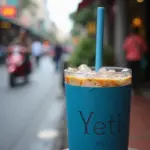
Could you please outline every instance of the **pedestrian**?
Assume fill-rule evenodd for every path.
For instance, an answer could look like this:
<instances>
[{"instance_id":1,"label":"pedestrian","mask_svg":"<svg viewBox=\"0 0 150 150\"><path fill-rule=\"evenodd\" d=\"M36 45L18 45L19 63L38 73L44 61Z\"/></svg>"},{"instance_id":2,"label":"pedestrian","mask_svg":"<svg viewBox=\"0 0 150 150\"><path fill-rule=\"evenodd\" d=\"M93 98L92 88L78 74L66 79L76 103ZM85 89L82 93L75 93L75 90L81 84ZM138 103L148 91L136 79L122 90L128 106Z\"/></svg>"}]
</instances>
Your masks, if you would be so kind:
<instances>
[{"instance_id":1,"label":"pedestrian","mask_svg":"<svg viewBox=\"0 0 150 150\"><path fill-rule=\"evenodd\" d=\"M140 29L138 27L134 27L136 28L133 28L131 33L128 35L124 42L123 46L124 52L125 50L125 55L127 63L128 68L132 69L132 76L133 80L132 82L133 86L133 90L135 93L139 92L139 87L140 75L139 77L140 73L141 61L143 58L144 54L147 50L147 46L145 41L140 34Z\"/></svg>"},{"instance_id":2,"label":"pedestrian","mask_svg":"<svg viewBox=\"0 0 150 150\"><path fill-rule=\"evenodd\" d=\"M34 58L35 56L36 65L39 66L39 63L42 52L42 48L43 48L42 44L39 39L35 39L32 44L32 54Z\"/></svg>"},{"instance_id":3,"label":"pedestrian","mask_svg":"<svg viewBox=\"0 0 150 150\"><path fill-rule=\"evenodd\" d=\"M54 55L55 69L58 73L59 70L59 65L60 61L63 51L63 50L62 46L58 43L57 43L54 48L55 55Z\"/></svg>"}]
</instances>

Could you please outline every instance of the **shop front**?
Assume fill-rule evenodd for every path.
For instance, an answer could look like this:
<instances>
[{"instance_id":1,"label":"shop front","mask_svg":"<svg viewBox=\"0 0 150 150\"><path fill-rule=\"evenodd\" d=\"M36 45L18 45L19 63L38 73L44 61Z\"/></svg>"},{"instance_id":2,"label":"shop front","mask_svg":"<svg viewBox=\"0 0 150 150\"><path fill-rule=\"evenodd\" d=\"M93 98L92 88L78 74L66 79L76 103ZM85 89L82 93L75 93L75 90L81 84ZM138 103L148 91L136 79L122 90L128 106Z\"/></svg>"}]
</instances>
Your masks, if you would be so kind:
<instances>
[{"instance_id":1,"label":"shop front","mask_svg":"<svg viewBox=\"0 0 150 150\"><path fill-rule=\"evenodd\" d=\"M0 37L0 43L3 45L7 45L8 43L9 41L10 43L10 37L11 39L14 35L15 37L16 31L18 28L18 26L16 22L15 21L17 10L15 6L11 6L5 5L4 6L0 6L0 34L1 32Z\"/></svg>"},{"instance_id":2,"label":"shop front","mask_svg":"<svg viewBox=\"0 0 150 150\"><path fill-rule=\"evenodd\" d=\"M144 73L145 77L145 79L150 80L150 20L149 16L150 12L150 1L148 0L129 0L128 5L128 9L127 26L127 31L129 32L131 27L135 27L136 26L140 28L140 31L141 37L142 35L146 42L148 47L148 51L144 56L141 64L141 68Z\"/></svg>"},{"instance_id":3,"label":"shop front","mask_svg":"<svg viewBox=\"0 0 150 150\"><path fill-rule=\"evenodd\" d=\"M147 78L144 79L150 80L150 20L149 16L150 12L150 1L148 0L115 0L115 2L113 6L113 18L113 26L109 24L104 26L109 26L106 28L111 28L114 33L113 34L113 45L115 53L115 58L117 65L121 66L125 66L126 65L126 61L124 55L123 49L122 46L126 36L130 33L132 27L139 27L140 29L141 36L143 36L143 37L147 43L148 47L148 51L144 56L142 60L141 67L141 71L143 71L143 75ZM112 35L110 31L109 31L107 36ZM108 8L108 5L106 5L106 8Z\"/></svg>"},{"instance_id":4,"label":"shop front","mask_svg":"<svg viewBox=\"0 0 150 150\"><path fill-rule=\"evenodd\" d=\"M0 19L0 34L1 32L0 37L0 44L6 45L7 46L12 39L18 35L20 28L21 27L10 20L9 19L5 19L5 18L1 16Z\"/></svg>"}]
</instances>

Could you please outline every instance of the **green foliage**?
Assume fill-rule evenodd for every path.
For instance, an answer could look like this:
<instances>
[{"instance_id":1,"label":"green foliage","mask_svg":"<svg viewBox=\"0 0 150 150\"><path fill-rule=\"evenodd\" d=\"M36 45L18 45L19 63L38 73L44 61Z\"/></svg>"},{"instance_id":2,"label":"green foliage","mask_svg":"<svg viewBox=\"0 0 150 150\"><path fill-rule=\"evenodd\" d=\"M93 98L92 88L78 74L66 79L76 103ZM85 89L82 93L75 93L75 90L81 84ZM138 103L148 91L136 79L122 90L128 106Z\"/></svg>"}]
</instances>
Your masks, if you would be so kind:
<instances>
[{"instance_id":1,"label":"green foliage","mask_svg":"<svg viewBox=\"0 0 150 150\"><path fill-rule=\"evenodd\" d=\"M81 64L86 64L89 66L94 66L95 64L95 47L96 43L95 38L91 37L86 37L88 38L83 38L79 43L71 56L69 61L68 62L69 64L67 65L71 66L76 67L80 65ZM77 29L77 25L80 25L84 27L90 22L96 21L96 14L97 6L101 4L97 3L97 2L94 3L93 1L93 4L89 6L71 14L70 15L71 20L74 22L74 26L71 33L73 34L71 35L77 35L79 34ZM104 46L103 51L103 65L108 66L113 66L114 64L114 53L113 49L109 46Z\"/></svg>"},{"instance_id":2,"label":"green foliage","mask_svg":"<svg viewBox=\"0 0 150 150\"><path fill-rule=\"evenodd\" d=\"M73 36L77 36L80 35L80 30L74 26L72 30L71 29L71 33Z\"/></svg>"},{"instance_id":3,"label":"green foliage","mask_svg":"<svg viewBox=\"0 0 150 150\"><path fill-rule=\"evenodd\" d=\"M111 66L115 65L115 60L114 51L111 46L104 46L103 58L103 62L104 66Z\"/></svg>"},{"instance_id":4,"label":"green foliage","mask_svg":"<svg viewBox=\"0 0 150 150\"><path fill-rule=\"evenodd\" d=\"M94 65L92 64L93 62L92 60L95 55L95 40L92 38L83 38L80 42L78 46L77 46L75 50L71 56L69 61L69 65L77 67L78 66L81 64Z\"/></svg>"},{"instance_id":5,"label":"green foliage","mask_svg":"<svg viewBox=\"0 0 150 150\"><path fill-rule=\"evenodd\" d=\"M87 64L89 66L94 66L95 64L95 44L96 42L94 38L93 38L87 37L89 38L84 38L81 40L79 44L74 51L70 58L68 63L70 67L71 66L76 67L80 65L81 64ZM103 60L103 64L107 66L113 66L114 64L114 56L112 48L108 46L106 46L104 47Z\"/></svg>"},{"instance_id":6,"label":"green foliage","mask_svg":"<svg viewBox=\"0 0 150 150\"><path fill-rule=\"evenodd\" d=\"M72 14L70 14L71 21L72 20L75 22L73 23L79 24L84 26L90 21L96 20L96 7L90 6L91 7L87 7L77 12L73 12Z\"/></svg>"}]
</instances>

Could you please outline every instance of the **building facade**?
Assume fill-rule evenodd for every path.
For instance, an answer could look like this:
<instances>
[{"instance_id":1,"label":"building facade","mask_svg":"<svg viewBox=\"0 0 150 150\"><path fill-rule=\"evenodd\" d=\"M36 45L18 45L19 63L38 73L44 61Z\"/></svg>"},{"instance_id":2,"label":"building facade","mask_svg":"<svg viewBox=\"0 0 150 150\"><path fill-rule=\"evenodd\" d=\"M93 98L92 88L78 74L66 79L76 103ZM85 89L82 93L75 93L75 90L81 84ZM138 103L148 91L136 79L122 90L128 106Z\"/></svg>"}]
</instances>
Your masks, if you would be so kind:
<instances>
[{"instance_id":1,"label":"building facade","mask_svg":"<svg viewBox=\"0 0 150 150\"><path fill-rule=\"evenodd\" d=\"M33 11L32 13L30 9L26 9L22 11L20 17L19 17L21 22L27 25L27 26L34 27L34 29L38 30L42 30L42 32L47 32L49 27L49 25L51 21L49 17L47 5L47 0L32 0L36 5L37 6L35 11L31 10Z\"/></svg>"},{"instance_id":2,"label":"building facade","mask_svg":"<svg viewBox=\"0 0 150 150\"><path fill-rule=\"evenodd\" d=\"M6 5L6 0L0 0L0 6L2 6Z\"/></svg>"}]
</instances>

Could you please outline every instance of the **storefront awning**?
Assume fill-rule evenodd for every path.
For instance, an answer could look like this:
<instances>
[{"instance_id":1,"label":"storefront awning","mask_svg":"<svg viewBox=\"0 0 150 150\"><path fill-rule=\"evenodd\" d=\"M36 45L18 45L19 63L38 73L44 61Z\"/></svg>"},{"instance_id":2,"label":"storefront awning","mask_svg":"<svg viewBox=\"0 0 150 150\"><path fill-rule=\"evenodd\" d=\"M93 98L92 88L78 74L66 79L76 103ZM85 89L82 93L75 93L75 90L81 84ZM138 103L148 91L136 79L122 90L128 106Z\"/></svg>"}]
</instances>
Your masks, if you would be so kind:
<instances>
[{"instance_id":1,"label":"storefront awning","mask_svg":"<svg viewBox=\"0 0 150 150\"><path fill-rule=\"evenodd\" d=\"M20 27L26 30L28 30L28 29L19 23L18 22L17 20L8 18L1 15L0 16L0 21L8 22L18 27Z\"/></svg>"},{"instance_id":2,"label":"storefront awning","mask_svg":"<svg viewBox=\"0 0 150 150\"><path fill-rule=\"evenodd\" d=\"M8 22L22 28L29 32L33 35L37 36L38 37L45 38L45 35L43 33L36 30L32 28L29 28L25 27L17 22L16 20L10 19L0 15L0 21ZM46 39L47 39L47 38L46 37Z\"/></svg>"},{"instance_id":3,"label":"storefront awning","mask_svg":"<svg viewBox=\"0 0 150 150\"><path fill-rule=\"evenodd\" d=\"M97 0L83 0L81 1L83 2L80 2L78 6L78 10L82 9L88 6L94 2L95 1ZM108 4L106 5L113 5L115 2L115 0L98 0L96 1L99 2L97 1L101 2L105 3L104 2Z\"/></svg>"},{"instance_id":4,"label":"storefront awning","mask_svg":"<svg viewBox=\"0 0 150 150\"><path fill-rule=\"evenodd\" d=\"M16 21L5 17L0 15L0 20L9 22L17 25L17 22Z\"/></svg>"},{"instance_id":5,"label":"storefront awning","mask_svg":"<svg viewBox=\"0 0 150 150\"><path fill-rule=\"evenodd\" d=\"M45 38L45 35L43 33L36 30L32 28L29 28L29 32L33 33L31 34L33 35L41 38Z\"/></svg>"},{"instance_id":6,"label":"storefront awning","mask_svg":"<svg viewBox=\"0 0 150 150\"><path fill-rule=\"evenodd\" d=\"M0 15L0 21L7 22L12 24L20 28L22 28L27 31L32 32L30 33L37 34L34 32L30 29L25 27L19 23L15 20L14 19L10 19Z\"/></svg>"},{"instance_id":7,"label":"storefront awning","mask_svg":"<svg viewBox=\"0 0 150 150\"><path fill-rule=\"evenodd\" d=\"M92 0L82 0L82 2L80 2L78 6L78 10L82 9L86 7L94 1Z\"/></svg>"}]
</instances>

